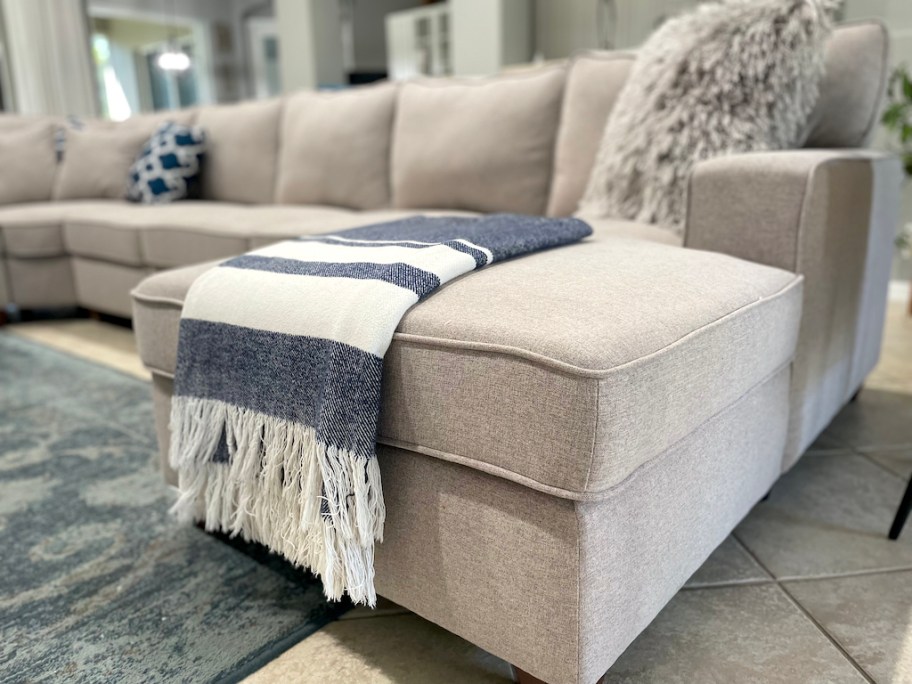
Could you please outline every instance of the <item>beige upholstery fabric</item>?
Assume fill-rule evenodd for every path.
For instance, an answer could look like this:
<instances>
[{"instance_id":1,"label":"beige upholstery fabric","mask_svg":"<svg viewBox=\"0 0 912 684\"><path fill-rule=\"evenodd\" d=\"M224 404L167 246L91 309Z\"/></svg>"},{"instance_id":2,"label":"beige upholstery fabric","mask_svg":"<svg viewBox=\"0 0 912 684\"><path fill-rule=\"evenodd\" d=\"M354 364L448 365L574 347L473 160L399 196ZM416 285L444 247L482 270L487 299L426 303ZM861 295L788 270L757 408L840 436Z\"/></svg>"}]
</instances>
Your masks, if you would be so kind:
<instances>
[{"instance_id":1,"label":"beige upholstery fabric","mask_svg":"<svg viewBox=\"0 0 912 684\"><path fill-rule=\"evenodd\" d=\"M0 112L0 131L5 132L26 127L30 127L36 124L43 123L52 123L55 125L61 125L63 121L62 117L35 115L25 115L5 113Z\"/></svg>"},{"instance_id":2,"label":"beige upholstery fabric","mask_svg":"<svg viewBox=\"0 0 912 684\"><path fill-rule=\"evenodd\" d=\"M261 102L247 102L239 104L204 107L199 110L196 122L205 131L207 147L202 176L202 198L211 200L245 203L271 203L274 197L279 138L279 124L282 107L281 99Z\"/></svg>"},{"instance_id":3,"label":"beige upholstery fabric","mask_svg":"<svg viewBox=\"0 0 912 684\"><path fill-rule=\"evenodd\" d=\"M690 211L685 242L688 247L718 251L805 275L804 311L792 379L790 439L783 467L792 465L859 386L878 359L885 312L885 298L900 204L901 172L897 159L876 153L820 151L803 151L744 155L714 160L699 164L692 178Z\"/></svg>"},{"instance_id":4,"label":"beige upholstery fabric","mask_svg":"<svg viewBox=\"0 0 912 684\"><path fill-rule=\"evenodd\" d=\"M71 262L69 257L32 258L26 259L14 257L6 257L6 266L12 302L23 308L64 307L77 305Z\"/></svg>"},{"instance_id":5,"label":"beige upholstery fabric","mask_svg":"<svg viewBox=\"0 0 912 684\"><path fill-rule=\"evenodd\" d=\"M129 318L133 312L129 293L141 280L151 274L151 270L146 268L116 264L98 260L75 257L71 260L77 301L82 306L92 310Z\"/></svg>"},{"instance_id":6,"label":"beige upholstery fabric","mask_svg":"<svg viewBox=\"0 0 912 684\"><path fill-rule=\"evenodd\" d=\"M336 92L302 92L287 99L283 112L276 195L278 203L333 205L365 210L381 208L390 205L389 157L397 89L395 85L383 84Z\"/></svg>"},{"instance_id":7,"label":"beige upholstery fabric","mask_svg":"<svg viewBox=\"0 0 912 684\"><path fill-rule=\"evenodd\" d=\"M875 126L889 68L887 59L888 37L882 24L874 20L843 25L834 31L827 50L827 72L821 87L820 99L809 122L807 147L864 147ZM627 53L598 51L584 54L572 61L568 74L555 155L555 169L547 212L549 216L568 215L575 211L585 189L609 113L628 76L633 55Z\"/></svg>"},{"instance_id":8,"label":"beige upholstery fabric","mask_svg":"<svg viewBox=\"0 0 912 684\"><path fill-rule=\"evenodd\" d=\"M50 121L40 121L0 132L0 157L3 161L0 165L0 205L20 203L46 201L50 200L53 190L57 164L55 142L56 125Z\"/></svg>"},{"instance_id":9,"label":"beige upholstery fabric","mask_svg":"<svg viewBox=\"0 0 912 684\"><path fill-rule=\"evenodd\" d=\"M563 100L554 161L554 173L547 210L548 216L563 216L573 214L586 187L608 116L630 72L636 54L619 52L590 52L576 57L570 64Z\"/></svg>"},{"instance_id":10,"label":"beige upholstery fabric","mask_svg":"<svg viewBox=\"0 0 912 684\"><path fill-rule=\"evenodd\" d=\"M63 239L63 225L66 217L77 215L84 211L99 211L112 206L120 206L124 203L100 200L100 201L42 202L0 207L0 228L6 253L19 257L34 258L65 255L66 251Z\"/></svg>"},{"instance_id":11,"label":"beige upholstery fabric","mask_svg":"<svg viewBox=\"0 0 912 684\"><path fill-rule=\"evenodd\" d=\"M655 459L601 502L581 504L553 497L486 473L407 451L382 446L379 452L387 514L384 542L375 550L377 592L552 684L593 684L769 488L778 475L787 419L788 370L784 369ZM159 440L167 449L170 381L157 375L153 382Z\"/></svg>"},{"instance_id":12,"label":"beige upholstery fabric","mask_svg":"<svg viewBox=\"0 0 912 684\"><path fill-rule=\"evenodd\" d=\"M788 419L789 370L785 368L662 455L612 492L603 503L581 505L577 507L580 539L579 682L595 682L676 593L680 587L764 495L778 478Z\"/></svg>"},{"instance_id":13,"label":"beige upholstery fabric","mask_svg":"<svg viewBox=\"0 0 912 684\"><path fill-rule=\"evenodd\" d=\"M58 171L54 191L54 200L90 199L99 198L122 199L126 194L129 170L131 165L154 130L151 126L131 124L118 126L87 126L84 130L67 129L66 134L65 153Z\"/></svg>"},{"instance_id":14,"label":"beige upholstery fabric","mask_svg":"<svg viewBox=\"0 0 912 684\"><path fill-rule=\"evenodd\" d=\"M313 234L346 226L346 221L353 221L357 214L324 207L257 207L222 205L213 205L205 209L201 207L192 212L176 210L172 216L159 217L155 224L148 223L141 232L142 249L148 264L159 268L189 265L203 261L234 256L249 250L252 236L274 234L279 226L289 225L294 235Z\"/></svg>"},{"instance_id":15,"label":"beige upholstery fabric","mask_svg":"<svg viewBox=\"0 0 912 684\"><path fill-rule=\"evenodd\" d=\"M405 315L385 359L384 400L379 441L470 465L557 495L593 500L788 362L795 346L801 294L800 281L789 273L710 254L638 241L605 238L492 266L450 284ZM155 274L135 290L134 322L143 359L149 367L167 373L174 372L179 311L185 292L206 266Z\"/></svg>"},{"instance_id":16,"label":"beige upholstery fabric","mask_svg":"<svg viewBox=\"0 0 912 684\"><path fill-rule=\"evenodd\" d=\"M487 212L512 212L542 215L546 208L565 71L560 66L532 73L463 82L448 80L407 83L400 88L393 138L392 167L393 203L396 208L448 208Z\"/></svg>"},{"instance_id":17,"label":"beige upholstery fabric","mask_svg":"<svg viewBox=\"0 0 912 684\"><path fill-rule=\"evenodd\" d=\"M657 225L620 220L589 217L581 214L576 215L592 227L594 238L605 238L610 237L649 241L674 246L682 246L683 238Z\"/></svg>"},{"instance_id":18,"label":"beige upholstery fabric","mask_svg":"<svg viewBox=\"0 0 912 684\"><path fill-rule=\"evenodd\" d=\"M889 37L886 27L878 21L867 21L844 25L835 31L828 45L826 61L827 72L821 86L820 98L809 123L809 134L806 147L819 148L856 148L866 146L877 124L889 73Z\"/></svg>"},{"instance_id":19,"label":"beige upholstery fabric","mask_svg":"<svg viewBox=\"0 0 912 684\"><path fill-rule=\"evenodd\" d=\"M76 256L98 259L125 265L142 266L144 261L140 243L140 231L138 226L129 221L128 216L145 207L142 205L126 205L115 207L101 207L95 211L85 211L75 216L64 218L63 238L67 253Z\"/></svg>"},{"instance_id":20,"label":"beige upholstery fabric","mask_svg":"<svg viewBox=\"0 0 912 684\"><path fill-rule=\"evenodd\" d=\"M251 249L256 248L282 240L300 236L341 230L401 219L416 215L441 216L474 216L473 212L450 210L383 210L359 212L341 212L331 209L324 212L313 211L318 208L302 208L302 216L277 217L267 222L251 236L250 243Z\"/></svg>"}]
</instances>

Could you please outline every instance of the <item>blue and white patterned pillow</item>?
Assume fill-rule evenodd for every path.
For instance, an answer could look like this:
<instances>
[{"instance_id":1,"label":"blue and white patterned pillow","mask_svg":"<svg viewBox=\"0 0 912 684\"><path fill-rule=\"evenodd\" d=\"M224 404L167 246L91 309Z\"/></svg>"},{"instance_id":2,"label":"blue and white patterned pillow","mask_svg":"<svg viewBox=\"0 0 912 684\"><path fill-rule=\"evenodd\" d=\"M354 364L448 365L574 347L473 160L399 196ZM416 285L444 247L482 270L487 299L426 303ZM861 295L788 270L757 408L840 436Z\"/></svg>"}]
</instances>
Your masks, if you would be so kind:
<instances>
[{"instance_id":1,"label":"blue and white patterned pillow","mask_svg":"<svg viewBox=\"0 0 912 684\"><path fill-rule=\"evenodd\" d=\"M182 199L191 199L198 196L200 175L205 147L205 135L200 127L189 127L171 122L167 122L158 128L144 146L139 156L130 169L127 199L135 202L150 203L166 203Z\"/></svg>"}]
</instances>

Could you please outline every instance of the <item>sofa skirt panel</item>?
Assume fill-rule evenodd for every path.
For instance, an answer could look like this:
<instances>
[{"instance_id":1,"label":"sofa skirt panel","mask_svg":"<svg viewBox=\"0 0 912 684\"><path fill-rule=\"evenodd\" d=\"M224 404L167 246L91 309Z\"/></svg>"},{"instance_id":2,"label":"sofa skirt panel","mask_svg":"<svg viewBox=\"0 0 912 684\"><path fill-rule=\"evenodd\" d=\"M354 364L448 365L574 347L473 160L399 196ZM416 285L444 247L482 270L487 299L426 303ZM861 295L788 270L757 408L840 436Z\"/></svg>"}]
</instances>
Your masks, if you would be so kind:
<instances>
[{"instance_id":1,"label":"sofa skirt panel","mask_svg":"<svg viewBox=\"0 0 912 684\"><path fill-rule=\"evenodd\" d=\"M81 307L126 318L132 317L132 302L129 293L136 285L154 271L146 267L125 265L80 257L73 257L72 265L77 302Z\"/></svg>"},{"instance_id":2,"label":"sofa skirt panel","mask_svg":"<svg viewBox=\"0 0 912 684\"><path fill-rule=\"evenodd\" d=\"M648 464L640 468L598 502L580 502L553 496L466 466L394 447L380 446L379 454L387 512L384 541L375 551L377 592L551 684L594 684L773 484L779 475L788 421L788 367L782 368ZM167 466L168 420L172 382L166 374L152 376L156 418L166 480L174 484L174 474Z\"/></svg>"},{"instance_id":3,"label":"sofa skirt panel","mask_svg":"<svg viewBox=\"0 0 912 684\"><path fill-rule=\"evenodd\" d=\"M41 258L25 258L6 256L6 267L9 290L9 297L12 303L23 309L38 308L68 307L78 305L75 288L71 258L64 256Z\"/></svg>"}]
</instances>

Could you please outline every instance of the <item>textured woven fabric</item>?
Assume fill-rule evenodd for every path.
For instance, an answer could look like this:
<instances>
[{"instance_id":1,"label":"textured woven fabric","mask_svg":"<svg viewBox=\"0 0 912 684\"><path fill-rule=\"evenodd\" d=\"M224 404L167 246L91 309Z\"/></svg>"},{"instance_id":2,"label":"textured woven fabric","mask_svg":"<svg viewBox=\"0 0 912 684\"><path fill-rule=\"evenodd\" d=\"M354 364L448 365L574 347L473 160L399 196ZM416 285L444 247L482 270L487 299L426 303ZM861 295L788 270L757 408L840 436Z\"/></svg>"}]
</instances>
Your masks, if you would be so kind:
<instances>
[{"instance_id":1,"label":"textured woven fabric","mask_svg":"<svg viewBox=\"0 0 912 684\"><path fill-rule=\"evenodd\" d=\"M173 122L167 122L160 127L145 144L139 156L130 169L127 199L136 202L151 204L168 203L176 200L197 198L199 194L201 168L205 147L205 136L201 128L180 125Z\"/></svg>"},{"instance_id":2,"label":"textured woven fabric","mask_svg":"<svg viewBox=\"0 0 912 684\"><path fill-rule=\"evenodd\" d=\"M382 537L384 510L375 446L380 407L383 358L404 312L448 281L493 262L577 241L592 233L588 225L576 219L555 220L495 214L481 219L420 217L351 230L335 236L301 238L256 250L212 269L193 284L182 313L172 420L171 464L179 473L180 496L174 510L182 519L204 518L207 529L219 529L263 542L297 564L310 567L322 577L327 595L337 599L346 590L354 600L374 605L373 546Z\"/></svg>"},{"instance_id":3,"label":"textured woven fabric","mask_svg":"<svg viewBox=\"0 0 912 684\"><path fill-rule=\"evenodd\" d=\"M687 180L696 161L734 153L799 147L819 93L819 83L824 71L824 50L837 0L727 0L717 3L707 3L666 23L644 45L609 120L581 207L586 213L659 224L680 233L683 229Z\"/></svg>"}]
</instances>

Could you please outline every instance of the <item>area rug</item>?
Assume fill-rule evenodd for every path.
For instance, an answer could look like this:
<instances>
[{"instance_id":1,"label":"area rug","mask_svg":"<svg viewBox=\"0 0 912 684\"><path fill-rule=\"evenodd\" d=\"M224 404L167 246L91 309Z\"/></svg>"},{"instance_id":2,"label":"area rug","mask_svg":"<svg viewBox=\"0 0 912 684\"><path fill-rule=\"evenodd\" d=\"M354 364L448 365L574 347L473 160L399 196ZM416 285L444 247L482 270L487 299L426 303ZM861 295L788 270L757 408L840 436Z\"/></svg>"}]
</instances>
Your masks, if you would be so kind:
<instances>
[{"instance_id":1,"label":"area rug","mask_svg":"<svg viewBox=\"0 0 912 684\"><path fill-rule=\"evenodd\" d=\"M256 546L227 543L198 529L180 526L165 513L173 496L159 474L149 383L0 332L0 674L2 681L155 682L159 681L236 682L344 612L351 605L326 603L319 582L309 573L295 569Z\"/></svg>"}]
</instances>

